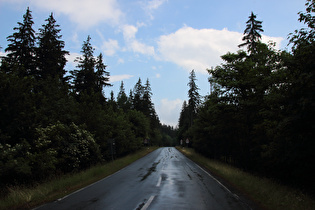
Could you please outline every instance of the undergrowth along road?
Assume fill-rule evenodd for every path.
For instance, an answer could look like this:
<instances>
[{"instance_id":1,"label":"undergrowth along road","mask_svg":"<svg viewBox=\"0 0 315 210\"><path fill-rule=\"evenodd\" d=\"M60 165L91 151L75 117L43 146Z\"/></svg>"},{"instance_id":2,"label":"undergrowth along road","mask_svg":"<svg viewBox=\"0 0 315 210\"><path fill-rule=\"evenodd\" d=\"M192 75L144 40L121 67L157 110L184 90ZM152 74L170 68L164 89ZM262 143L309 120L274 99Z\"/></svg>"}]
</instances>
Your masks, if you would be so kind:
<instances>
[{"instance_id":1,"label":"undergrowth along road","mask_svg":"<svg viewBox=\"0 0 315 210\"><path fill-rule=\"evenodd\" d=\"M144 148L137 152L104 164L95 166L83 171L73 174L67 174L44 183L38 184L34 187L28 188L16 186L9 188L10 193L4 198L0 200L0 209L30 209L45 203L53 201L63 197L71 193L89 185L106 177L116 172L153 151L157 149L157 147L151 147L149 148Z\"/></svg>"},{"instance_id":2,"label":"undergrowth along road","mask_svg":"<svg viewBox=\"0 0 315 210\"><path fill-rule=\"evenodd\" d=\"M233 188L240 192L246 197L251 200L256 204L258 208L266 209L289 210L311 210L315 209L315 198L303 193L299 190L293 189L287 186L281 185L269 179L255 176L249 173L243 171L228 164L223 163L219 161L213 160L205 157L197 153L191 148L186 148L178 147L176 148L189 158L201 166L209 171L213 175L218 177Z\"/></svg>"}]
</instances>

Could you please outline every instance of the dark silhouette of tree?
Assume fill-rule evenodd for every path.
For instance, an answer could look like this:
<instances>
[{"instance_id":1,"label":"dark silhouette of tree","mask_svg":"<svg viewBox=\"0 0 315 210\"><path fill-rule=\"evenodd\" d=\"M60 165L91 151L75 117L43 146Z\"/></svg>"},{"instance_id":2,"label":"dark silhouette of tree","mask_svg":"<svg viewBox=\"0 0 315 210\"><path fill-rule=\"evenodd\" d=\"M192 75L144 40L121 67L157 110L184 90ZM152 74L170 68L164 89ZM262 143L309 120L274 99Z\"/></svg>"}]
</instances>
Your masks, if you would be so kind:
<instances>
[{"instance_id":1,"label":"dark silhouette of tree","mask_svg":"<svg viewBox=\"0 0 315 210\"><path fill-rule=\"evenodd\" d=\"M193 123L193 121L197 115L198 107L201 101L200 96L198 91L199 89L197 85L196 84L196 77L195 72L193 69L190 73L188 87L189 85L188 98L188 108L190 116L190 127Z\"/></svg>"},{"instance_id":2,"label":"dark silhouette of tree","mask_svg":"<svg viewBox=\"0 0 315 210\"><path fill-rule=\"evenodd\" d=\"M59 29L60 25L56 24L56 21L53 16L52 12L48 19L46 19L46 24L41 26L43 27L39 29L38 40L37 59L38 70L37 74L39 78L44 80L51 79L56 79L60 81L65 82L64 74L66 73L64 69L67 61L65 57L70 52L63 50L65 46L64 41L60 40L62 36L60 33L61 29Z\"/></svg>"},{"instance_id":3,"label":"dark silhouette of tree","mask_svg":"<svg viewBox=\"0 0 315 210\"><path fill-rule=\"evenodd\" d=\"M103 88L107 86L111 86L111 84L109 82L109 78L110 74L106 69L107 66L105 65L103 61L103 56L101 52L97 58L95 66L96 70L96 79L97 77L96 84L96 91L101 93L103 92Z\"/></svg>"},{"instance_id":4,"label":"dark silhouette of tree","mask_svg":"<svg viewBox=\"0 0 315 210\"><path fill-rule=\"evenodd\" d=\"M35 71L35 41L36 43L35 32L32 27L34 23L31 12L29 8L28 8L23 18L23 22L18 22L18 27L13 28L15 32L11 35L7 37L7 41L10 42L5 50L8 53L6 59L11 67L15 65L18 67L14 68L17 70L19 75L22 76L34 75Z\"/></svg>"},{"instance_id":5,"label":"dark silhouette of tree","mask_svg":"<svg viewBox=\"0 0 315 210\"><path fill-rule=\"evenodd\" d=\"M138 111L143 111L143 106L142 99L143 101L144 86L143 88L141 78L139 78L137 83L135 85L133 91L133 108Z\"/></svg>"},{"instance_id":6,"label":"dark silhouette of tree","mask_svg":"<svg viewBox=\"0 0 315 210\"><path fill-rule=\"evenodd\" d=\"M255 53L257 44L261 38L260 32L261 32L265 31L262 28L262 21L260 21L256 20L256 16L252 11L250 17L249 15L249 19L246 23L246 28L244 32L244 37L241 39L245 42L237 46L240 47L247 46L248 51L251 53Z\"/></svg>"},{"instance_id":7,"label":"dark silhouette of tree","mask_svg":"<svg viewBox=\"0 0 315 210\"><path fill-rule=\"evenodd\" d=\"M152 117L156 115L154 107L154 105L151 98L153 94L152 93L151 85L150 84L149 79L147 79L144 87L143 96L143 106L144 110L143 110L145 115L149 117Z\"/></svg>"},{"instance_id":8,"label":"dark silhouette of tree","mask_svg":"<svg viewBox=\"0 0 315 210\"><path fill-rule=\"evenodd\" d=\"M117 101L118 107L124 110L124 111L128 111L126 110L130 109L130 105L127 95L126 95L123 81L121 81L120 91L119 92L117 97Z\"/></svg>"},{"instance_id":9,"label":"dark silhouette of tree","mask_svg":"<svg viewBox=\"0 0 315 210\"><path fill-rule=\"evenodd\" d=\"M178 140L185 138L185 132L189 129L190 125L190 113L187 102L185 101L184 100L180 114L179 120L178 123Z\"/></svg>"},{"instance_id":10,"label":"dark silhouette of tree","mask_svg":"<svg viewBox=\"0 0 315 210\"><path fill-rule=\"evenodd\" d=\"M76 60L78 63L77 67L78 69L71 72L74 78L73 83L73 87L75 94L79 94L83 92L87 92L87 94L96 93L102 97L103 97L103 87L110 86L109 81L109 72L106 71L106 66L103 62L103 57L101 53L95 60L94 53L94 49L91 44L91 39L89 35L87 39L83 44L81 53L83 54L82 57L78 57Z\"/></svg>"}]
</instances>

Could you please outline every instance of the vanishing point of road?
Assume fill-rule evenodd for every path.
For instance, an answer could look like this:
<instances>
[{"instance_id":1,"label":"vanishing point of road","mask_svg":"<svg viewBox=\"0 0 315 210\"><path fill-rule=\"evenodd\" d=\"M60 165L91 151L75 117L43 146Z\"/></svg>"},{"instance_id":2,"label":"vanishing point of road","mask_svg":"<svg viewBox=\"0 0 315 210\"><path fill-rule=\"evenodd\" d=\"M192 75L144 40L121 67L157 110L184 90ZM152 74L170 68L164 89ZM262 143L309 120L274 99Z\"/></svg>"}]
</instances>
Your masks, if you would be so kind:
<instances>
[{"instance_id":1,"label":"vanishing point of road","mask_svg":"<svg viewBox=\"0 0 315 210\"><path fill-rule=\"evenodd\" d=\"M146 210L189 209L199 210L209 209L213 210L220 209L231 209L235 210L240 209L251 209L248 205L216 179L182 154L177 149L170 147L158 149L112 175L56 201L44 205L37 208L39 210L81 209L84 210L133 210L131 209Z\"/></svg>"}]
</instances>

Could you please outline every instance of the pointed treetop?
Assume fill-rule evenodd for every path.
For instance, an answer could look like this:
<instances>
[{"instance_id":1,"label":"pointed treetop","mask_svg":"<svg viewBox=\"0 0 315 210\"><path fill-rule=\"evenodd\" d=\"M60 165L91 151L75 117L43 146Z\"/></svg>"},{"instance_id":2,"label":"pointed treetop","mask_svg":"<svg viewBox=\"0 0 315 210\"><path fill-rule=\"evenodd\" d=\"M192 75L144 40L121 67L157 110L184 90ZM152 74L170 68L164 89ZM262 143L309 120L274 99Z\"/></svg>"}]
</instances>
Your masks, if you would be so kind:
<instances>
[{"instance_id":1,"label":"pointed treetop","mask_svg":"<svg viewBox=\"0 0 315 210\"><path fill-rule=\"evenodd\" d=\"M7 56L7 60L9 64L16 64L22 67L18 73L23 76L32 75L35 71L35 41L36 41L34 29L32 27L34 23L31 12L28 7L26 12L23 16L23 22L18 22L18 27L14 27L13 29L15 32L11 35L7 37L7 41L10 42L4 52L8 52Z\"/></svg>"},{"instance_id":2,"label":"pointed treetop","mask_svg":"<svg viewBox=\"0 0 315 210\"><path fill-rule=\"evenodd\" d=\"M249 15L249 19L246 23L246 28L244 31L244 37L241 39L245 42L237 46L240 47L247 46L249 52L251 53L255 53L256 51L256 45L259 41L260 43L261 36L260 32L261 32L265 31L262 28L262 21L260 21L256 20L256 16L252 11L250 17Z\"/></svg>"}]
</instances>

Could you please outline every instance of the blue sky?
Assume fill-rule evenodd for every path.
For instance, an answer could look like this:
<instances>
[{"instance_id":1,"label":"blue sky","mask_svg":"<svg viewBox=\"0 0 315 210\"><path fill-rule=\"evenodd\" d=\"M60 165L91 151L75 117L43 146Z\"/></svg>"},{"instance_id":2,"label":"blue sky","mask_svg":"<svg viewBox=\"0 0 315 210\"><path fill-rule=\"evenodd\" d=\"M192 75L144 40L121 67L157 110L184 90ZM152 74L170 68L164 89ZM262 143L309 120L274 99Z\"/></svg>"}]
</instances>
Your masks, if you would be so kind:
<instances>
[{"instance_id":1,"label":"blue sky","mask_svg":"<svg viewBox=\"0 0 315 210\"><path fill-rule=\"evenodd\" d=\"M277 43L277 49L287 49L287 35L303 26L298 21L298 12L305 10L305 0L180 0L0 0L0 55L4 55L4 50L7 46L6 37L13 33L13 28L17 26L17 22L22 21L27 7L29 6L33 16L35 31L43 24L52 11L60 27L69 55L66 69L72 71L75 67L74 58L79 56L82 44L90 34L91 42L95 49L95 56L102 52L108 72L110 70L112 87L105 90L106 98L113 89L116 98L122 79L128 95L140 77L144 85L147 77L150 81L153 94L153 102L161 122L169 125L176 126L183 101L187 99L189 73L193 68L196 72L199 93L203 96L209 93L208 75L206 69L217 66L222 62L220 56L228 52L235 52L239 49L237 45L241 42L242 34L251 11L257 14L257 19L263 21L263 41L273 40Z\"/></svg>"}]
</instances>

